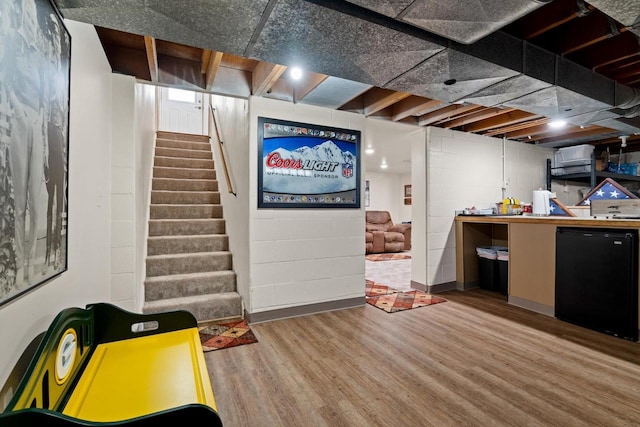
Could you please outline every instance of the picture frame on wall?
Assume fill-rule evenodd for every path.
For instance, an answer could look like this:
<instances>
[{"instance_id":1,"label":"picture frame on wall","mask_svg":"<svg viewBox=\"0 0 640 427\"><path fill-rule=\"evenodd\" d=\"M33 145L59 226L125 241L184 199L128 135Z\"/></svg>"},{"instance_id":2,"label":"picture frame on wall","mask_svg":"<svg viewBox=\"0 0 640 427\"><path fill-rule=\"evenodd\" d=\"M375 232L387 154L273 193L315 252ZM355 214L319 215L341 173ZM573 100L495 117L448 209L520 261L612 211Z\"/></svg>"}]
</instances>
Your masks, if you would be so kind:
<instances>
[{"instance_id":1,"label":"picture frame on wall","mask_svg":"<svg viewBox=\"0 0 640 427\"><path fill-rule=\"evenodd\" d=\"M50 281L67 270L68 162L71 36L55 4L49 0L1 0L0 5L0 306Z\"/></svg>"},{"instance_id":2,"label":"picture frame on wall","mask_svg":"<svg viewBox=\"0 0 640 427\"><path fill-rule=\"evenodd\" d=\"M410 185L404 185L404 204L407 205L411 205L412 203L412 186Z\"/></svg>"},{"instance_id":3,"label":"picture frame on wall","mask_svg":"<svg viewBox=\"0 0 640 427\"><path fill-rule=\"evenodd\" d=\"M258 123L258 208L360 208L360 172L361 166L360 145L361 131L260 117Z\"/></svg>"}]
</instances>

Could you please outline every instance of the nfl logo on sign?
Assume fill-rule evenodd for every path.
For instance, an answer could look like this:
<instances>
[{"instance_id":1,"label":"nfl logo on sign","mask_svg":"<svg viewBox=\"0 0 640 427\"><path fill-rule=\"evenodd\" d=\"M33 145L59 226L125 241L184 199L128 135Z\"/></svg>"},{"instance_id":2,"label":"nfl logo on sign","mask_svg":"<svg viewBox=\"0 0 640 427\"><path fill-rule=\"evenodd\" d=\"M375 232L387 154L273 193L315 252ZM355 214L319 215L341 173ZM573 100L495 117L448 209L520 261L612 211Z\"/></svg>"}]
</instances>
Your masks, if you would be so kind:
<instances>
[{"instance_id":1,"label":"nfl logo on sign","mask_svg":"<svg viewBox=\"0 0 640 427\"><path fill-rule=\"evenodd\" d=\"M343 163L342 168L342 175L346 178L351 178L353 175L353 164L349 163Z\"/></svg>"}]
</instances>

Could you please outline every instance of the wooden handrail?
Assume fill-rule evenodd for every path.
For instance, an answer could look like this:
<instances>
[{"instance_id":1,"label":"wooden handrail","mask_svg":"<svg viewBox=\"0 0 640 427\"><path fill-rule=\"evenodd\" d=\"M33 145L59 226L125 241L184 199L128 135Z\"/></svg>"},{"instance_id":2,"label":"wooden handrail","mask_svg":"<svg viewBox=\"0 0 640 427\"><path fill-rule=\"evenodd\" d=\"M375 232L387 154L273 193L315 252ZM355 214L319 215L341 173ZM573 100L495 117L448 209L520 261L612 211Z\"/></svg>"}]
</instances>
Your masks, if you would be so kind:
<instances>
[{"instance_id":1,"label":"wooden handrail","mask_svg":"<svg viewBox=\"0 0 640 427\"><path fill-rule=\"evenodd\" d=\"M224 172L227 184L228 192L232 194L237 197L237 195L233 189L233 185L231 180L224 147L224 144L222 140L218 126L218 120L216 117L216 109L210 104L210 110L212 117L216 135L218 142L220 150L220 154L223 165Z\"/></svg>"}]
</instances>

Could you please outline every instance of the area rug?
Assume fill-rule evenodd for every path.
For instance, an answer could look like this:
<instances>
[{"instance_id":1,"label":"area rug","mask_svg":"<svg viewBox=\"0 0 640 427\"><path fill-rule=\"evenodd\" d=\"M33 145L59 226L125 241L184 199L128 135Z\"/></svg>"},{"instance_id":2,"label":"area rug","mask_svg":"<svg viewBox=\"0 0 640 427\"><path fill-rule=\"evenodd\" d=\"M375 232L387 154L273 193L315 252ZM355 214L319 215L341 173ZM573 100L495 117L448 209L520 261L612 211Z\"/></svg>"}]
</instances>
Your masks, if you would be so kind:
<instances>
[{"instance_id":1,"label":"area rug","mask_svg":"<svg viewBox=\"0 0 640 427\"><path fill-rule=\"evenodd\" d=\"M383 295L401 292L398 290L390 287L376 282L372 280L366 279L365 296L368 297Z\"/></svg>"},{"instance_id":2,"label":"area rug","mask_svg":"<svg viewBox=\"0 0 640 427\"><path fill-rule=\"evenodd\" d=\"M366 260L373 261L377 261L398 260L411 259L410 255L394 253L383 253L379 254L371 254L365 255Z\"/></svg>"},{"instance_id":3,"label":"area rug","mask_svg":"<svg viewBox=\"0 0 640 427\"><path fill-rule=\"evenodd\" d=\"M408 310L440 303L447 301L443 298L435 296L415 290L414 291L398 292L382 295L367 297L365 302L388 313L391 313Z\"/></svg>"},{"instance_id":4,"label":"area rug","mask_svg":"<svg viewBox=\"0 0 640 427\"><path fill-rule=\"evenodd\" d=\"M222 323L211 323L204 325L198 327L202 347L204 352L219 350L258 342L253 332L244 319Z\"/></svg>"}]
</instances>

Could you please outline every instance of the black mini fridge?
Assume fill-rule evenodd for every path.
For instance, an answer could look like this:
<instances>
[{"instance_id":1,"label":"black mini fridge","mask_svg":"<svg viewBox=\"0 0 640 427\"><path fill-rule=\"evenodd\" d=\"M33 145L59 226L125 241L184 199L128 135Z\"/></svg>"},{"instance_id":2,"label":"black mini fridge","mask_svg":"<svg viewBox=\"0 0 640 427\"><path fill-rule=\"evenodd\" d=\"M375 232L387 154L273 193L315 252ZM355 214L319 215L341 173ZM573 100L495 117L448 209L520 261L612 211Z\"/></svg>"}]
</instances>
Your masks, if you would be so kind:
<instances>
[{"instance_id":1,"label":"black mini fridge","mask_svg":"<svg viewBox=\"0 0 640 427\"><path fill-rule=\"evenodd\" d=\"M629 340L638 341L638 230L565 227L558 227L556 234L555 307L555 316L559 319L588 328Z\"/></svg>"}]
</instances>

